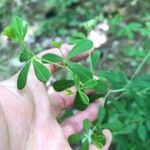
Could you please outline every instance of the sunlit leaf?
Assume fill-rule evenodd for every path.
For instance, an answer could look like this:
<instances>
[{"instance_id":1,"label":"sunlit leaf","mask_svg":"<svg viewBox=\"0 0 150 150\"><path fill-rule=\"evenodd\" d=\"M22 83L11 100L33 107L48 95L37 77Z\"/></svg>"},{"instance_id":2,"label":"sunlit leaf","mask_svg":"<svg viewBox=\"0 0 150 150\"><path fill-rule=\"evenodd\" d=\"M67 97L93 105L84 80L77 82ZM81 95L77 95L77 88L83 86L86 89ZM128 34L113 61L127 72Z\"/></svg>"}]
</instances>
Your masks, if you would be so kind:
<instances>
[{"instance_id":1,"label":"sunlit leaf","mask_svg":"<svg viewBox=\"0 0 150 150\"><path fill-rule=\"evenodd\" d=\"M70 58L71 58L85 52L89 50L93 47L93 45L92 41L91 41L88 39L82 39L84 40L80 40L73 48L70 52L69 52L67 57Z\"/></svg>"},{"instance_id":2,"label":"sunlit leaf","mask_svg":"<svg viewBox=\"0 0 150 150\"><path fill-rule=\"evenodd\" d=\"M50 77L50 73L47 67L46 67L41 63L35 60L34 59L33 63L35 74L38 80L42 81L43 82L47 82L48 81Z\"/></svg>"},{"instance_id":3,"label":"sunlit leaf","mask_svg":"<svg viewBox=\"0 0 150 150\"><path fill-rule=\"evenodd\" d=\"M63 58L57 55L53 54L49 54L51 53L47 54L46 54L42 57L43 61L41 62L46 63L51 63L49 62L53 63L62 62L63 60Z\"/></svg>"}]
</instances>

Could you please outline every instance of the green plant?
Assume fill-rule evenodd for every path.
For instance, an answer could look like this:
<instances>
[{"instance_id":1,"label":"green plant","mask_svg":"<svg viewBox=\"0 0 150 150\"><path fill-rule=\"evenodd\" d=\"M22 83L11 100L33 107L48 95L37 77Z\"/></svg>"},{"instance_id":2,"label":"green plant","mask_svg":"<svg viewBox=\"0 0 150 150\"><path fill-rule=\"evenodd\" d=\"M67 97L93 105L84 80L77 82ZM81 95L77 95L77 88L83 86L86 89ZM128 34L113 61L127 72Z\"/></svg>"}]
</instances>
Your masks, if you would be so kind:
<instances>
[{"instance_id":1,"label":"green plant","mask_svg":"<svg viewBox=\"0 0 150 150\"><path fill-rule=\"evenodd\" d=\"M11 25L5 28L4 33L6 35L11 39L15 41L20 45L22 50L20 56L20 61L25 63L25 64L18 77L17 86L20 90L24 88L26 84L28 74L31 64L34 69L35 75L37 79L45 84L49 79L52 74L47 68L44 64L53 64L64 69L72 74L71 78L68 81L67 79L59 80L53 83L53 88L57 91L66 91L66 94L70 95L73 93L69 87L75 86L77 90L74 103L74 109L82 110L86 109L88 105L99 97L103 97L104 101L98 112L97 119L93 123L86 119L83 123L84 131L80 134L74 134L69 137L69 142L72 144L81 143L81 150L87 150L90 143L94 143L97 147L101 148L105 143L105 139L102 133L102 129L107 128L112 131L113 135L118 135L114 137L117 139L117 136L121 136L124 138L122 135L130 133L132 129L129 126L133 116L135 116L137 110L135 109L138 105L148 113L148 109L145 106L146 101L144 100L148 98L150 87L149 89L150 82L149 78L149 74L144 76L138 76L140 71L149 59L150 57L150 51L145 54L144 58L139 66L136 70L132 77L129 80L124 72L111 71L109 72L104 70L100 72L96 70L98 62L100 58L100 53L97 49L93 53L89 52L90 67L89 68L79 63L72 62L72 58L83 53L87 52L93 48L93 44L90 40L85 38L78 41L77 43L68 54L66 58L53 54L46 54L41 58L35 55L26 45L24 39L27 32L28 25L18 17L15 17L13 20ZM134 122L138 127L138 131L139 137L142 141L145 141L147 137L147 134L144 123L146 122L149 131L149 123L146 118L144 121L142 116L147 117L142 111L138 118L137 115ZM125 99L126 97L128 101L130 99L134 102L125 109L124 103L126 103ZM55 42L52 44L61 51L61 43ZM85 90L95 90L94 94L87 95ZM127 111L133 109L134 108L133 114L130 119L130 115ZM98 79L94 79L95 75L99 77ZM60 64L62 61L64 65ZM121 112L118 115L117 112Z\"/></svg>"}]
</instances>

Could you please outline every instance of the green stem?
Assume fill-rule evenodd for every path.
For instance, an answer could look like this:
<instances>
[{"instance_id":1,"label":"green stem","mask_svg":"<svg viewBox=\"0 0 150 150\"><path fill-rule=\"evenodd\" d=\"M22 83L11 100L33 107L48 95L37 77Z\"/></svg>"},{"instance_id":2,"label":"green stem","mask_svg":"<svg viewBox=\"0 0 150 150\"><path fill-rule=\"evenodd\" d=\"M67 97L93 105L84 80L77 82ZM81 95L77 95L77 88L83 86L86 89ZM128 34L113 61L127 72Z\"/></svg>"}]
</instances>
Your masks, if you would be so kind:
<instances>
[{"instance_id":1,"label":"green stem","mask_svg":"<svg viewBox=\"0 0 150 150\"><path fill-rule=\"evenodd\" d=\"M138 75L145 64L148 60L150 56L150 50L143 60L139 66L136 70L134 74L133 75L130 80L125 87L126 88L131 84L133 79Z\"/></svg>"},{"instance_id":2,"label":"green stem","mask_svg":"<svg viewBox=\"0 0 150 150\"><path fill-rule=\"evenodd\" d=\"M132 82L133 79L138 75L145 64L148 60L150 56L150 50L143 60L139 66L136 70L135 72L131 78L128 82L124 87L124 88L116 90L109 90L105 96L104 99L104 101L102 105L103 107L108 96L112 93L124 92ZM118 97L117 96L116 100L120 99L120 97L121 97L125 94L123 93Z\"/></svg>"}]
</instances>

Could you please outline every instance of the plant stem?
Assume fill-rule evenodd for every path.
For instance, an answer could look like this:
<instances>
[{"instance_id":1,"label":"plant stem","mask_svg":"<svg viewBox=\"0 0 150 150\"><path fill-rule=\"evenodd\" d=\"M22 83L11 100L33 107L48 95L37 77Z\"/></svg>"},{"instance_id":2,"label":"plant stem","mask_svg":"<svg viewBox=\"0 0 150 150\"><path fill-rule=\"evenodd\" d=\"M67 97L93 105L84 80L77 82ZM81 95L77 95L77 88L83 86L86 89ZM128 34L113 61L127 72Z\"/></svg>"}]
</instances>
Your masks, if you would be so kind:
<instances>
[{"instance_id":1,"label":"plant stem","mask_svg":"<svg viewBox=\"0 0 150 150\"><path fill-rule=\"evenodd\" d=\"M105 96L104 99L104 103L103 101L102 107L103 107L108 96L112 93L116 93L125 91L132 82L133 79L138 75L145 64L148 60L150 56L150 50L143 60L139 66L136 70L132 77L131 78L128 82L124 87L124 88L116 90L109 90ZM125 94L123 93L118 97L115 99L117 100Z\"/></svg>"},{"instance_id":2,"label":"plant stem","mask_svg":"<svg viewBox=\"0 0 150 150\"><path fill-rule=\"evenodd\" d=\"M125 87L126 88L131 84L133 79L138 75L145 64L148 60L150 56L150 50L143 60L139 66L136 70L135 72Z\"/></svg>"}]
</instances>

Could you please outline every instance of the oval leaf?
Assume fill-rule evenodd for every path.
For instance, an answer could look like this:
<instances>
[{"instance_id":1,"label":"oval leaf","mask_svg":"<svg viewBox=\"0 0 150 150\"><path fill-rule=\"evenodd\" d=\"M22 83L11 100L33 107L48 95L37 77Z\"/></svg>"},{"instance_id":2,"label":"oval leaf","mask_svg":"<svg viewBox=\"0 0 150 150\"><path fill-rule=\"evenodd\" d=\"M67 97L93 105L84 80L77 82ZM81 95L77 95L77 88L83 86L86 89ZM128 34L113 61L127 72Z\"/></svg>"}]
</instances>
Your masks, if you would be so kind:
<instances>
[{"instance_id":1,"label":"oval leaf","mask_svg":"<svg viewBox=\"0 0 150 150\"><path fill-rule=\"evenodd\" d=\"M20 62L22 62L30 60L33 56L33 54L28 50L26 49L22 51L20 55Z\"/></svg>"},{"instance_id":2,"label":"oval leaf","mask_svg":"<svg viewBox=\"0 0 150 150\"><path fill-rule=\"evenodd\" d=\"M73 104L76 109L81 110L85 110L86 109L88 105L86 104L84 104L78 91L77 91L74 102L74 104Z\"/></svg>"},{"instance_id":3,"label":"oval leaf","mask_svg":"<svg viewBox=\"0 0 150 150\"><path fill-rule=\"evenodd\" d=\"M24 88L26 84L27 78L27 77L29 70L31 62L28 62L24 67L19 74L17 82L17 86L19 90L20 88L20 90Z\"/></svg>"},{"instance_id":4,"label":"oval leaf","mask_svg":"<svg viewBox=\"0 0 150 150\"><path fill-rule=\"evenodd\" d=\"M90 80L89 80L86 82L85 83L81 88L81 90L86 90L94 88L97 84L97 81L92 79Z\"/></svg>"},{"instance_id":5,"label":"oval leaf","mask_svg":"<svg viewBox=\"0 0 150 150\"><path fill-rule=\"evenodd\" d=\"M86 133L89 132L90 129L92 124L90 120L89 119L85 119L83 122L83 126Z\"/></svg>"},{"instance_id":6,"label":"oval leaf","mask_svg":"<svg viewBox=\"0 0 150 150\"><path fill-rule=\"evenodd\" d=\"M38 80L43 82L47 82L48 81L50 77L50 73L47 67L46 67L41 63L35 60L34 59L33 63L35 74Z\"/></svg>"},{"instance_id":7,"label":"oval leaf","mask_svg":"<svg viewBox=\"0 0 150 150\"><path fill-rule=\"evenodd\" d=\"M53 83L53 86L54 90L59 91L63 91L67 89L68 88L72 87L74 85L74 81L72 80L57 80L57 81Z\"/></svg>"},{"instance_id":8,"label":"oval leaf","mask_svg":"<svg viewBox=\"0 0 150 150\"><path fill-rule=\"evenodd\" d=\"M63 60L63 58L57 55L53 54L46 54L42 57L43 61L41 62L46 63L51 63L49 62L53 63L62 62ZM45 61L44 62L44 60L45 60Z\"/></svg>"},{"instance_id":9,"label":"oval leaf","mask_svg":"<svg viewBox=\"0 0 150 150\"><path fill-rule=\"evenodd\" d=\"M98 123L102 123L102 122L104 118L106 113L106 109L105 108L100 106L99 109L97 119Z\"/></svg>"},{"instance_id":10,"label":"oval leaf","mask_svg":"<svg viewBox=\"0 0 150 150\"><path fill-rule=\"evenodd\" d=\"M86 82L91 79L92 79L92 72L86 67L82 65L75 63L71 62L68 62L67 65L70 70L75 74L78 75L79 79L80 77L81 82L85 83Z\"/></svg>"},{"instance_id":11,"label":"oval leaf","mask_svg":"<svg viewBox=\"0 0 150 150\"><path fill-rule=\"evenodd\" d=\"M82 139L83 137L83 135L79 134L71 134L73 135L69 136L68 141L71 145L79 143Z\"/></svg>"},{"instance_id":12,"label":"oval leaf","mask_svg":"<svg viewBox=\"0 0 150 150\"><path fill-rule=\"evenodd\" d=\"M82 144L80 148L80 150L89 150L89 145L88 141L86 141L83 143Z\"/></svg>"},{"instance_id":13,"label":"oval leaf","mask_svg":"<svg viewBox=\"0 0 150 150\"><path fill-rule=\"evenodd\" d=\"M93 47L93 44L91 40L87 39L83 39L79 41L68 54L68 56L66 57L71 58L78 55L87 51Z\"/></svg>"},{"instance_id":14,"label":"oval leaf","mask_svg":"<svg viewBox=\"0 0 150 150\"><path fill-rule=\"evenodd\" d=\"M79 90L79 94L83 103L86 105L90 104L89 103L89 98L88 97L84 92L80 91Z\"/></svg>"}]
</instances>

